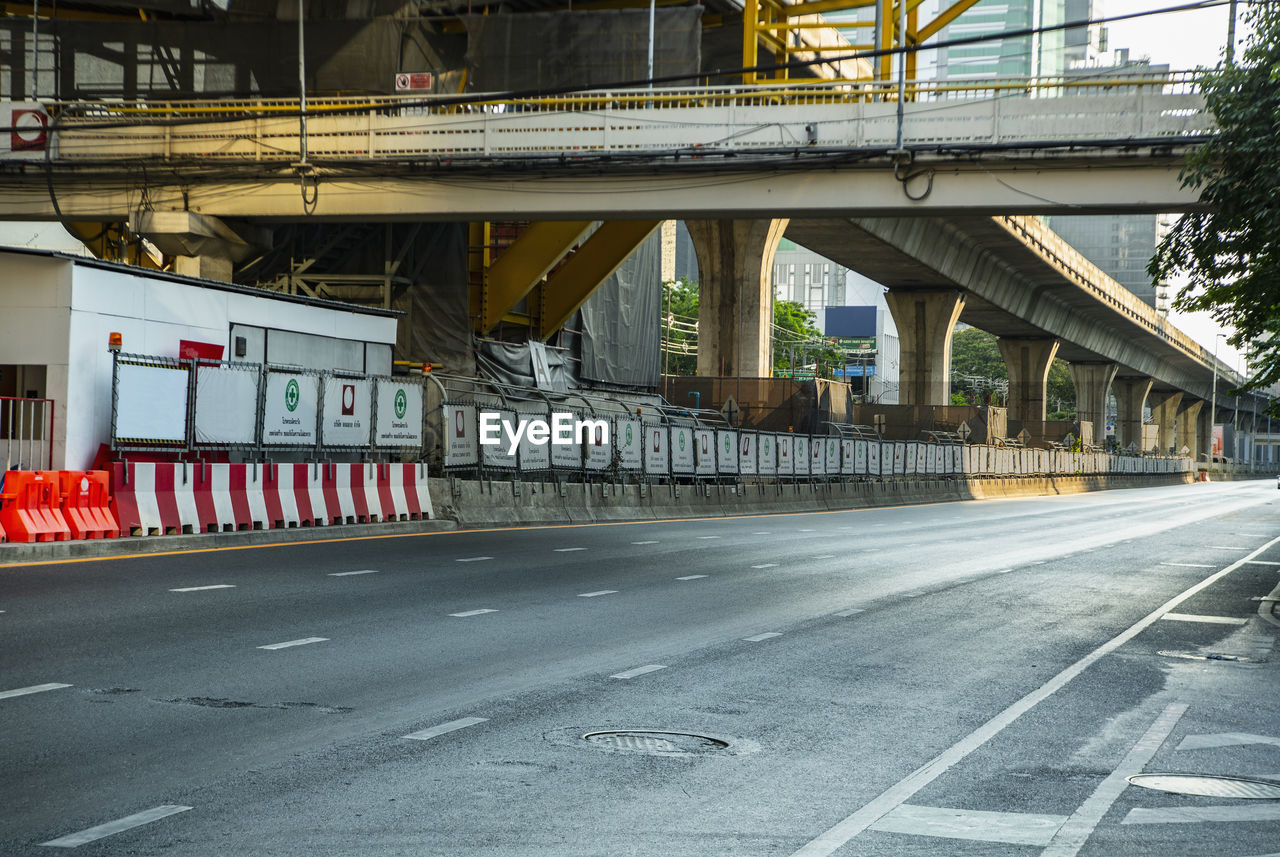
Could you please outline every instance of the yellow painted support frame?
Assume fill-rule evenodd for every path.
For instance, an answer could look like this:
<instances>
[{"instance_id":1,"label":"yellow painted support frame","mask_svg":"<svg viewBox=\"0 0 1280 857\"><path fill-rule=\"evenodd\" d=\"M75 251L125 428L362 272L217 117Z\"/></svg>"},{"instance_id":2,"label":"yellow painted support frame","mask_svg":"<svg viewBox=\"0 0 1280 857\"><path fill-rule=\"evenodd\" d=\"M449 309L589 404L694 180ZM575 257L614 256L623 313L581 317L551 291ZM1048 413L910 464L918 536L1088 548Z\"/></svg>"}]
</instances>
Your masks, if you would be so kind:
<instances>
[{"instance_id":1,"label":"yellow painted support frame","mask_svg":"<svg viewBox=\"0 0 1280 857\"><path fill-rule=\"evenodd\" d=\"M477 330L481 334L487 333L494 327L523 299L531 292L546 275L583 237L591 227L593 221L540 221L532 224L485 272L480 297Z\"/></svg>"},{"instance_id":2,"label":"yellow painted support frame","mask_svg":"<svg viewBox=\"0 0 1280 857\"><path fill-rule=\"evenodd\" d=\"M563 326L591 295L662 222L661 221L610 221L603 223L573 255L547 279L542 289L542 302L539 338L545 340Z\"/></svg>"}]
</instances>

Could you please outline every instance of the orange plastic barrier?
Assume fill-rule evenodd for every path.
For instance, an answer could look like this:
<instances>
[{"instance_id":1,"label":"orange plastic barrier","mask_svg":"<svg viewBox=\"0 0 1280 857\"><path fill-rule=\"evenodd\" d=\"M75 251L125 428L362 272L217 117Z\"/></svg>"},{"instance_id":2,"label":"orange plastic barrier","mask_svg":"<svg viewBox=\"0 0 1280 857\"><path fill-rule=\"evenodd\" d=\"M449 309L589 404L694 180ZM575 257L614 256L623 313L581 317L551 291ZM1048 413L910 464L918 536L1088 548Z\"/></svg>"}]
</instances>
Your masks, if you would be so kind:
<instances>
[{"instance_id":1,"label":"orange plastic barrier","mask_svg":"<svg viewBox=\"0 0 1280 857\"><path fill-rule=\"evenodd\" d=\"M59 508L60 497L56 472L9 471L5 473L4 493L0 495L0 525L6 532L10 540L25 542L70 540L71 532Z\"/></svg>"},{"instance_id":2,"label":"orange plastic barrier","mask_svg":"<svg viewBox=\"0 0 1280 857\"><path fill-rule=\"evenodd\" d=\"M109 474L105 471L58 471L57 475L61 498L60 507L73 539L115 538L119 536L119 527L110 509Z\"/></svg>"}]
</instances>

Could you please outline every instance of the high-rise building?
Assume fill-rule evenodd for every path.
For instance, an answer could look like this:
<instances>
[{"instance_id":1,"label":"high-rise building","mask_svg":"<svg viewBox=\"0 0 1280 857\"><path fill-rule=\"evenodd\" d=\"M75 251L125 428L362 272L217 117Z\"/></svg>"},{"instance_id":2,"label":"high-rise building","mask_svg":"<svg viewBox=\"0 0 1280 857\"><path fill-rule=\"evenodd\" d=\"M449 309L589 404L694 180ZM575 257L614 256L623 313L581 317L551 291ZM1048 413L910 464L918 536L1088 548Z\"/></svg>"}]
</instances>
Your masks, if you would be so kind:
<instances>
[{"instance_id":1,"label":"high-rise building","mask_svg":"<svg viewBox=\"0 0 1280 857\"><path fill-rule=\"evenodd\" d=\"M977 42L971 44L940 48L938 54L937 78L942 79L1020 77L1060 75L1066 68L1065 39L1064 30ZM941 31L940 41L997 34L1003 32L1051 26L1066 22L1066 0L981 0Z\"/></svg>"}]
</instances>

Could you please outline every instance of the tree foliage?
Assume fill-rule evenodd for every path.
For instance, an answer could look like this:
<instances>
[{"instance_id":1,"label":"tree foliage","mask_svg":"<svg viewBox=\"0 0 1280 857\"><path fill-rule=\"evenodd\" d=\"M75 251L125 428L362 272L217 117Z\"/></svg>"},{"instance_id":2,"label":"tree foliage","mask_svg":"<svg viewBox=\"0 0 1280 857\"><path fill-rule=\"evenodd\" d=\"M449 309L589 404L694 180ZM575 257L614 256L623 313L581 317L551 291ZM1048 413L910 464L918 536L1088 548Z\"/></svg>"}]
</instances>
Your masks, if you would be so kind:
<instances>
[{"instance_id":1,"label":"tree foliage","mask_svg":"<svg viewBox=\"0 0 1280 857\"><path fill-rule=\"evenodd\" d=\"M974 328L969 328L953 333L951 370L953 376L983 379L989 382L1007 380L1007 368L999 350L996 335ZM1056 358L1051 365L1047 381L1047 404L1050 409L1049 417L1055 419L1068 419L1075 411L1075 387L1066 362ZM952 404L976 404L966 390L957 389L952 395ZM984 403L992 403L990 397L985 394L981 396Z\"/></svg>"},{"instance_id":2,"label":"tree foliage","mask_svg":"<svg viewBox=\"0 0 1280 857\"><path fill-rule=\"evenodd\" d=\"M829 342L814 324L817 316L798 302L774 300L773 309L773 322L777 329L773 330L773 367L775 375L791 371L793 359L796 370L813 364L816 377L830 378L835 367L844 365L843 353Z\"/></svg>"},{"instance_id":3,"label":"tree foliage","mask_svg":"<svg viewBox=\"0 0 1280 857\"><path fill-rule=\"evenodd\" d=\"M663 361L663 374L690 376L696 374L697 364L697 332L693 329L699 314L699 297L698 284L684 277L664 283L662 331L665 339Z\"/></svg>"},{"instance_id":4,"label":"tree foliage","mask_svg":"<svg viewBox=\"0 0 1280 857\"><path fill-rule=\"evenodd\" d=\"M1158 246L1147 270L1158 284L1180 274L1189 275L1189 283L1180 291L1174 306L1188 311L1208 310L1218 322L1236 329L1228 341L1236 347L1257 349L1245 389L1268 386L1280 379L1280 2L1253 3L1246 14L1254 29L1237 64L1224 63L1206 73L1201 89L1219 132L1190 155L1182 176L1183 185L1199 189L1206 211L1183 215Z\"/></svg>"}]
</instances>

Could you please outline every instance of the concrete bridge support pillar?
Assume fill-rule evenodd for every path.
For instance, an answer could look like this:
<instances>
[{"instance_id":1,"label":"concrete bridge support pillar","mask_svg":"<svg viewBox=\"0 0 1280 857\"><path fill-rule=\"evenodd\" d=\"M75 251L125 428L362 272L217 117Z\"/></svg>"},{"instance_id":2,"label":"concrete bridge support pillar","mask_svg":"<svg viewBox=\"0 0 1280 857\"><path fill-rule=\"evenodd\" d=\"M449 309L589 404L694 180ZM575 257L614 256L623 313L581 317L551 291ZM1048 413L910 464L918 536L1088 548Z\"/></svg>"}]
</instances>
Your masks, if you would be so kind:
<instances>
[{"instance_id":1,"label":"concrete bridge support pillar","mask_svg":"<svg viewBox=\"0 0 1280 857\"><path fill-rule=\"evenodd\" d=\"M772 268L775 252L789 221L785 219L686 221L698 260L700 301L697 375L702 376L771 377Z\"/></svg>"},{"instance_id":2,"label":"concrete bridge support pillar","mask_svg":"<svg viewBox=\"0 0 1280 857\"><path fill-rule=\"evenodd\" d=\"M1105 440L1106 410L1112 382L1118 369L1117 365L1112 363L1071 363L1070 370L1076 391L1077 403L1077 419L1082 422L1090 422L1092 426L1092 442L1100 446Z\"/></svg>"},{"instance_id":3,"label":"concrete bridge support pillar","mask_svg":"<svg viewBox=\"0 0 1280 857\"><path fill-rule=\"evenodd\" d=\"M1121 448L1128 449L1132 443L1139 450L1144 450L1143 431L1143 411L1153 382L1152 378L1138 377L1115 378L1113 388L1117 403L1117 440Z\"/></svg>"},{"instance_id":4,"label":"concrete bridge support pillar","mask_svg":"<svg viewBox=\"0 0 1280 857\"><path fill-rule=\"evenodd\" d=\"M965 302L964 293L953 290L891 289L885 297L898 330L900 339L900 374L899 403L917 405L950 405L950 373L952 334Z\"/></svg>"},{"instance_id":5,"label":"concrete bridge support pillar","mask_svg":"<svg viewBox=\"0 0 1280 857\"><path fill-rule=\"evenodd\" d=\"M1007 368L1009 383L1008 418L1025 422L1043 422L1046 416L1047 376L1059 346L1058 340L1043 338L999 338L997 343Z\"/></svg>"},{"instance_id":6,"label":"concrete bridge support pillar","mask_svg":"<svg viewBox=\"0 0 1280 857\"><path fill-rule=\"evenodd\" d=\"M1196 422L1197 442L1197 457L1203 455L1212 456L1213 450L1213 428L1215 423L1213 407L1201 408Z\"/></svg>"},{"instance_id":7,"label":"concrete bridge support pillar","mask_svg":"<svg viewBox=\"0 0 1280 857\"><path fill-rule=\"evenodd\" d=\"M1176 416L1183 397L1183 392L1154 392L1148 394L1148 403L1152 410L1153 418L1158 428L1157 447L1160 452L1166 454L1172 449L1176 450L1176 439L1175 434Z\"/></svg>"},{"instance_id":8,"label":"concrete bridge support pillar","mask_svg":"<svg viewBox=\"0 0 1280 857\"><path fill-rule=\"evenodd\" d=\"M1178 407L1176 417L1177 422L1176 431L1175 450L1180 455L1184 447L1188 450L1187 454L1193 457L1197 456L1200 451L1198 426L1200 413L1205 403L1203 400L1189 400L1184 396L1181 403Z\"/></svg>"}]
</instances>

